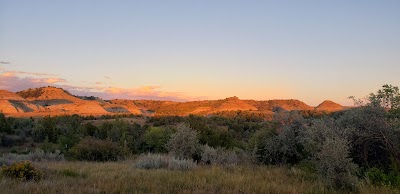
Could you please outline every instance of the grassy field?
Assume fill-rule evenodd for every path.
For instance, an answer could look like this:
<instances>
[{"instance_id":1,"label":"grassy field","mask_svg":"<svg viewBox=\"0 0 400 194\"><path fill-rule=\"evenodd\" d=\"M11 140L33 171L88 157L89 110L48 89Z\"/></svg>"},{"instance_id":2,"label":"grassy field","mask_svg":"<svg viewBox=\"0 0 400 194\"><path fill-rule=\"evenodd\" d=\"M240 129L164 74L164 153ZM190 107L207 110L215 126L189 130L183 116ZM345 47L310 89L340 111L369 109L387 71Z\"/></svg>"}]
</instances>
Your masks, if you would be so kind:
<instances>
[{"instance_id":1,"label":"grassy field","mask_svg":"<svg viewBox=\"0 0 400 194\"><path fill-rule=\"evenodd\" d=\"M280 167L256 166L251 167L243 166L230 167L210 166L200 166L191 171L151 170L135 169L132 159L127 161L103 163L89 162L45 162L35 163L34 165L45 172L45 177L40 181L28 181L28 182L12 180L8 178L2 177L0 184L0 193L114 193L228 193L288 193L292 194L303 193L343 193L343 191L338 191L329 189L317 178L296 168ZM400 191L382 187L373 187L360 185L360 193L400 193Z\"/></svg>"}]
</instances>

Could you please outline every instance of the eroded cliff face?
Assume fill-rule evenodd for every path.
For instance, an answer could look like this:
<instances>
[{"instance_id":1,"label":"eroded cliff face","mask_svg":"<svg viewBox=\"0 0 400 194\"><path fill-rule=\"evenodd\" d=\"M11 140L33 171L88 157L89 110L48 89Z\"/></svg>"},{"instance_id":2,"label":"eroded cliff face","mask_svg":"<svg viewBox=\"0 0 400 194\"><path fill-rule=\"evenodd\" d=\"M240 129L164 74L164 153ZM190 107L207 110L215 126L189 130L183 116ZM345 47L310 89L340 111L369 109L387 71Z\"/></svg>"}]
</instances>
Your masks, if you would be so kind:
<instances>
[{"instance_id":1,"label":"eroded cliff face","mask_svg":"<svg viewBox=\"0 0 400 194\"><path fill-rule=\"evenodd\" d=\"M273 114L277 109L288 110L312 110L329 112L342 110L346 108L331 101L325 101L315 108L295 99L285 100L270 100L264 101L246 100L242 100L236 97L232 97L220 100L211 100L180 102L166 101L144 100L125 100L121 99L109 100L103 100L95 97L89 98L77 97L60 88L52 87L41 87L22 91L15 93L8 91L0 90L0 111L7 115L14 116L34 116L57 115L69 114L92 115L122 114L167 115L174 115L183 116L192 114L201 115L211 115L219 112L234 111L245 111L260 112L266 114Z\"/></svg>"},{"instance_id":2,"label":"eroded cliff face","mask_svg":"<svg viewBox=\"0 0 400 194\"><path fill-rule=\"evenodd\" d=\"M41 107L35 105L31 103L25 99L15 93L8 91L4 90L0 90L0 112L6 113L11 113L15 114L28 112L32 112L39 111Z\"/></svg>"}]
</instances>

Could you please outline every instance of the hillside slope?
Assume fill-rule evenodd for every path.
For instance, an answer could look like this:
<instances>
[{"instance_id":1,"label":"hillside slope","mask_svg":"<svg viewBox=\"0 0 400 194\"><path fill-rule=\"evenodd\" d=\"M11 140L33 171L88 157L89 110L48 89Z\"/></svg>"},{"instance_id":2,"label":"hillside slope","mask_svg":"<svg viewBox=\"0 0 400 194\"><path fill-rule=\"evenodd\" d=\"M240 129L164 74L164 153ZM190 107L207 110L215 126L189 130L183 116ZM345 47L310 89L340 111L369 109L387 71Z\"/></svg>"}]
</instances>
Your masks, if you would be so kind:
<instances>
[{"instance_id":1,"label":"hillside slope","mask_svg":"<svg viewBox=\"0 0 400 194\"><path fill-rule=\"evenodd\" d=\"M113 113L120 113L135 114L139 115L143 113L141 111L140 109L133 101L129 100L125 100L115 99L116 100L112 100L101 105L107 111Z\"/></svg>"},{"instance_id":2,"label":"hillside slope","mask_svg":"<svg viewBox=\"0 0 400 194\"><path fill-rule=\"evenodd\" d=\"M298 100L291 99L289 100L274 100L260 101L250 100L246 100L247 103L252 105L261 111L273 111L278 108L281 109L289 111L294 110L313 110L314 108L308 105L303 102Z\"/></svg>"},{"instance_id":3,"label":"hillside slope","mask_svg":"<svg viewBox=\"0 0 400 194\"><path fill-rule=\"evenodd\" d=\"M0 112L6 113L10 113L15 114L29 112L39 111L40 107L33 104L28 101L20 96L14 93L4 90L0 90Z\"/></svg>"},{"instance_id":4,"label":"hillside slope","mask_svg":"<svg viewBox=\"0 0 400 194\"><path fill-rule=\"evenodd\" d=\"M325 101L318 105L315 109L318 111L332 112L337 111L344 110L345 108L345 107L332 101L326 100Z\"/></svg>"},{"instance_id":5,"label":"hillside slope","mask_svg":"<svg viewBox=\"0 0 400 194\"><path fill-rule=\"evenodd\" d=\"M264 101L246 100L242 100L236 97L232 97L220 100L209 100L182 102L166 101L144 100L123 100L119 99L109 100L105 100L95 97L75 96L66 91L61 88L49 87L41 87L22 91L15 93L3 90L0 90L0 112L13 116L33 116L56 115L69 114L92 115L123 114L134 114L138 115L142 114L147 116L158 115L169 115L186 116L191 114L202 115L210 115L227 112L238 111L246 111L271 115L280 110L312 110L328 112L344 110L346 108L331 101L325 101L315 108L308 105L301 101L293 99L285 100L268 100Z\"/></svg>"},{"instance_id":6,"label":"hillside slope","mask_svg":"<svg viewBox=\"0 0 400 194\"><path fill-rule=\"evenodd\" d=\"M33 104L44 108L44 111L42 111L44 114L48 112L55 114L95 114L93 115L107 114L108 112L100 106L100 103L96 101L84 100L78 98L72 95L68 92L60 88L50 87L45 87L41 88L30 89L22 91L16 93L23 97Z\"/></svg>"},{"instance_id":7,"label":"hillside slope","mask_svg":"<svg viewBox=\"0 0 400 194\"><path fill-rule=\"evenodd\" d=\"M229 111L256 111L257 108L241 100L236 97L232 97L222 100L211 100L197 101L181 102L163 101L141 100L134 100L135 104L137 104L141 109L146 110L152 112L157 115L176 115L183 116L192 114L203 115L207 115L218 112Z\"/></svg>"}]
</instances>

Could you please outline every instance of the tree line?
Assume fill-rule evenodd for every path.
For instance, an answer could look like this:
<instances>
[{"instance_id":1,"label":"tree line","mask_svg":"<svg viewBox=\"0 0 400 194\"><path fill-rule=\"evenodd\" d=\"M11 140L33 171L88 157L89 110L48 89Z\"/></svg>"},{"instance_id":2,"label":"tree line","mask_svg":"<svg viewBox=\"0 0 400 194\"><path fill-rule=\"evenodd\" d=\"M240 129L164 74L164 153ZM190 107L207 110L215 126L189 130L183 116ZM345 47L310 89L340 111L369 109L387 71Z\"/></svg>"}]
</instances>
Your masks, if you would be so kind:
<instances>
[{"instance_id":1,"label":"tree line","mask_svg":"<svg viewBox=\"0 0 400 194\"><path fill-rule=\"evenodd\" d=\"M71 160L112 161L122 159L132 154L151 153L167 153L183 159L191 159L199 163L208 164L227 164L248 163L260 165L281 165L298 166L304 169L317 174L329 184L338 188L354 190L359 179L367 177L373 184L383 184L391 186L400 186L400 98L398 86L385 85L375 93L371 93L364 101L355 100L361 106L330 114L318 115L296 111L277 111L271 120L265 120L262 115L240 112L205 117L192 115L184 117L179 116L141 117L146 120L144 125L129 122L122 119L97 123L79 115L36 118L7 118L0 112L0 143L2 152L8 152L27 153L33 149L40 148L46 152L54 152L58 150Z\"/></svg>"}]
</instances>

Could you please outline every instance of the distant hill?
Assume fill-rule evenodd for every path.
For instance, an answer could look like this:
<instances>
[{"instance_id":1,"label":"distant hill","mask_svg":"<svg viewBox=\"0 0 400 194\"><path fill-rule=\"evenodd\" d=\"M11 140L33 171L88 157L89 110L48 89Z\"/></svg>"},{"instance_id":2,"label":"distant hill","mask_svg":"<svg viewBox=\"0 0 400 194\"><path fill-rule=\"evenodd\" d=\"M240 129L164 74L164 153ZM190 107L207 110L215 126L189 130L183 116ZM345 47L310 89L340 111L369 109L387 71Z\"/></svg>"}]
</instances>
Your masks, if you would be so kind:
<instances>
[{"instance_id":1,"label":"distant hill","mask_svg":"<svg viewBox=\"0 0 400 194\"><path fill-rule=\"evenodd\" d=\"M207 115L218 112L229 111L235 111L242 110L244 111L257 110L257 108L241 100L236 97L230 97L232 98L227 98L223 100L209 100L199 101L181 102L163 101L141 100L134 100L135 104L142 109L148 111L153 112L159 115L187 115L192 114L203 115Z\"/></svg>"},{"instance_id":2,"label":"distant hill","mask_svg":"<svg viewBox=\"0 0 400 194\"><path fill-rule=\"evenodd\" d=\"M345 109L345 107L332 101L326 100L325 101L318 105L315 109L318 111L322 111L331 112L343 110Z\"/></svg>"},{"instance_id":3,"label":"distant hill","mask_svg":"<svg viewBox=\"0 0 400 194\"><path fill-rule=\"evenodd\" d=\"M32 112L39 111L40 107L35 105L18 95L9 91L4 90L0 90L0 112L6 113L19 114L19 113Z\"/></svg>"},{"instance_id":4,"label":"distant hill","mask_svg":"<svg viewBox=\"0 0 400 194\"><path fill-rule=\"evenodd\" d=\"M107 111L113 113L122 113L135 114L139 115L142 114L142 113L138 106L131 100L125 100L115 99L117 100L112 100L107 103L102 104L102 107Z\"/></svg>"},{"instance_id":5,"label":"distant hill","mask_svg":"<svg viewBox=\"0 0 400 194\"><path fill-rule=\"evenodd\" d=\"M26 115L34 116L47 115L77 114L86 115L96 115L109 114L101 105L98 101L83 100L72 95L66 91L61 88L51 87L44 87L40 88L29 89L15 93L20 96L26 98L24 99L30 103L40 108L38 110ZM24 113L23 111L19 113Z\"/></svg>"},{"instance_id":6,"label":"distant hill","mask_svg":"<svg viewBox=\"0 0 400 194\"><path fill-rule=\"evenodd\" d=\"M264 101L248 100L242 100L236 97L230 97L225 99L182 102L147 100L125 100L121 99L107 100L92 96L88 97L82 96L74 96L67 91L61 88L51 87L41 87L20 91L16 93L4 90L0 90L0 111L7 115L20 117L52 115L74 114L87 115L128 114L146 115L150 116L155 115L174 115L183 116L192 114L199 115L210 115L233 111L246 111L266 115L270 115L279 110L311 110L329 112L342 110L346 108L331 101L325 101L315 108L295 99L283 100L268 100Z\"/></svg>"},{"instance_id":7,"label":"distant hill","mask_svg":"<svg viewBox=\"0 0 400 194\"><path fill-rule=\"evenodd\" d=\"M314 108L298 100L291 99L289 100L273 100L261 101L249 100L245 100L245 102L254 106L259 110L262 111L273 111L278 108L281 109L290 111L291 110L313 110Z\"/></svg>"}]
</instances>

